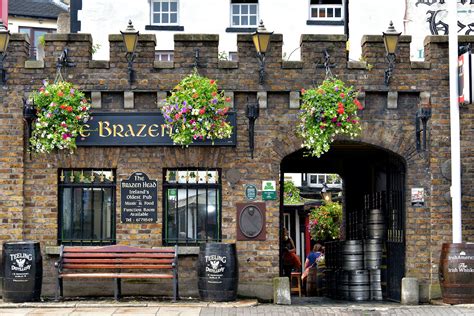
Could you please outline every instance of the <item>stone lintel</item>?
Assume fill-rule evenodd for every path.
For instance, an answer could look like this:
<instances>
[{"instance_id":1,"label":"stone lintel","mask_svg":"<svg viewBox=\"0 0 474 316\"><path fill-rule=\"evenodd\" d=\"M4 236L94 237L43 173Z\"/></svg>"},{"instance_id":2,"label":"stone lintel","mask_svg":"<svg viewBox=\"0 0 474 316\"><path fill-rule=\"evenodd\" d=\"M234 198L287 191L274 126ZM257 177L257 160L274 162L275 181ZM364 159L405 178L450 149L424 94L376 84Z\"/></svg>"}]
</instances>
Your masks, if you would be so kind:
<instances>
[{"instance_id":1,"label":"stone lintel","mask_svg":"<svg viewBox=\"0 0 474 316\"><path fill-rule=\"evenodd\" d=\"M94 109L98 109L102 108L102 107L101 100L102 102L101 96L101 92L99 91L91 91L91 98L92 108Z\"/></svg>"},{"instance_id":2,"label":"stone lintel","mask_svg":"<svg viewBox=\"0 0 474 316\"><path fill-rule=\"evenodd\" d=\"M110 67L110 62L107 60L90 60L89 63L89 68L94 69L109 69Z\"/></svg>"},{"instance_id":3,"label":"stone lintel","mask_svg":"<svg viewBox=\"0 0 474 316\"><path fill-rule=\"evenodd\" d=\"M431 69L431 64L430 62L418 61L413 61L410 63L411 69Z\"/></svg>"},{"instance_id":4,"label":"stone lintel","mask_svg":"<svg viewBox=\"0 0 474 316\"><path fill-rule=\"evenodd\" d=\"M173 69L174 67L174 62L170 61L154 61L154 68L159 69Z\"/></svg>"},{"instance_id":5,"label":"stone lintel","mask_svg":"<svg viewBox=\"0 0 474 316\"><path fill-rule=\"evenodd\" d=\"M266 109L267 107L267 92L265 91L261 91L257 92L257 99L259 104L259 108L262 108Z\"/></svg>"},{"instance_id":6,"label":"stone lintel","mask_svg":"<svg viewBox=\"0 0 474 316\"><path fill-rule=\"evenodd\" d=\"M367 62L363 61L348 61L347 64L347 68L350 69L367 69Z\"/></svg>"},{"instance_id":7,"label":"stone lintel","mask_svg":"<svg viewBox=\"0 0 474 316\"><path fill-rule=\"evenodd\" d=\"M299 109L300 107L300 92L298 91L290 91L289 100L289 108L292 109Z\"/></svg>"},{"instance_id":8,"label":"stone lintel","mask_svg":"<svg viewBox=\"0 0 474 316\"><path fill-rule=\"evenodd\" d=\"M240 64L236 61L232 61L220 60L218 62L218 68L225 69L238 69L239 65Z\"/></svg>"},{"instance_id":9,"label":"stone lintel","mask_svg":"<svg viewBox=\"0 0 474 316\"><path fill-rule=\"evenodd\" d=\"M301 61L283 61L282 64L282 68L285 69L302 69L303 67L303 62Z\"/></svg>"},{"instance_id":10,"label":"stone lintel","mask_svg":"<svg viewBox=\"0 0 474 316\"><path fill-rule=\"evenodd\" d=\"M27 60L25 61L25 65L24 67L28 69L37 69L44 68L44 60Z\"/></svg>"}]
</instances>

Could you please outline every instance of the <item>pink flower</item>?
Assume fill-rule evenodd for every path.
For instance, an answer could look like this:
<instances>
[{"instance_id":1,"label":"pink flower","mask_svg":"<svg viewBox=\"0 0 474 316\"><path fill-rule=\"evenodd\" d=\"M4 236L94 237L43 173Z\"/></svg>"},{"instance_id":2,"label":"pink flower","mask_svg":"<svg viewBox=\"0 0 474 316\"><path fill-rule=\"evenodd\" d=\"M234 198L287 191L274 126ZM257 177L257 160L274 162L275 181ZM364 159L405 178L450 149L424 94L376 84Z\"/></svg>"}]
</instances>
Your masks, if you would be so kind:
<instances>
[{"instance_id":1,"label":"pink flower","mask_svg":"<svg viewBox=\"0 0 474 316\"><path fill-rule=\"evenodd\" d=\"M204 109L206 108L202 108L199 110L199 114L202 115L204 114L206 110Z\"/></svg>"},{"instance_id":2,"label":"pink flower","mask_svg":"<svg viewBox=\"0 0 474 316\"><path fill-rule=\"evenodd\" d=\"M306 91L303 87L301 90L301 94L305 94L306 92Z\"/></svg>"},{"instance_id":3,"label":"pink flower","mask_svg":"<svg viewBox=\"0 0 474 316\"><path fill-rule=\"evenodd\" d=\"M65 141L66 140L71 137L71 134L65 133L63 135L62 133L62 137Z\"/></svg>"},{"instance_id":4,"label":"pink flower","mask_svg":"<svg viewBox=\"0 0 474 316\"><path fill-rule=\"evenodd\" d=\"M63 127L67 127L67 124L64 122L62 122L61 125Z\"/></svg>"},{"instance_id":5,"label":"pink flower","mask_svg":"<svg viewBox=\"0 0 474 316\"><path fill-rule=\"evenodd\" d=\"M333 123L337 121L337 117L333 117L331 120Z\"/></svg>"},{"instance_id":6,"label":"pink flower","mask_svg":"<svg viewBox=\"0 0 474 316\"><path fill-rule=\"evenodd\" d=\"M340 97L343 98L345 97L344 93L340 93Z\"/></svg>"}]
</instances>

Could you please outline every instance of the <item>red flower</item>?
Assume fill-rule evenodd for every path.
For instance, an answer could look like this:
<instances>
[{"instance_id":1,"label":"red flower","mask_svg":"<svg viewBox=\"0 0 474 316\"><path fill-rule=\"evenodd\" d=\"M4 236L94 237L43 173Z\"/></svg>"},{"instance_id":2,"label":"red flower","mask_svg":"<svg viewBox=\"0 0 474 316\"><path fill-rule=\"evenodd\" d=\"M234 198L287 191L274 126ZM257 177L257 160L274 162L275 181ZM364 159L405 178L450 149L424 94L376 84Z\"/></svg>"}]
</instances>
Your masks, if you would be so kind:
<instances>
[{"instance_id":1,"label":"red flower","mask_svg":"<svg viewBox=\"0 0 474 316\"><path fill-rule=\"evenodd\" d=\"M340 97L343 98L345 97L344 93L340 93Z\"/></svg>"},{"instance_id":2,"label":"red flower","mask_svg":"<svg viewBox=\"0 0 474 316\"><path fill-rule=\"evenodd\" d=\"M199 111L199 114L202 115L205 113L205 108L201 108Z\"/></svg>"},{"instance_id":3,"label":"red flower","mask_svg":"<svg viewBox=\"0 0 474 316\"><path fill-rule=\"evenodd\" d=\"M344 112L344 108L343 107L339 107L337 111L339 114L343 114Z\"/></svg>"},{"instance_id":4,"label":"red flower","mask_svg":"<svg viewBox=\"0 0 474 316\"><path fill-rule=\"evenodd\" d=\"M192 98L197 98L199 95L196 93L195 92L192 96Z\"/></svg>"},{"instance_id":5,"label":"red flower","mask_svg":"<svg viewBox=\"0 0 474 316\"><path fill-rule=\"evenodd\" d=\"M66 111L71 112L73 111L73 108L71 106L67 106L66 109Z\"/></svg>"},{"instance_id":6,"label":"red flower","mask_svg":"<svg viewBox=\"0 0 474 316\"><path fill-rule=\"evenodd\" d=\"M225 100L225 102L231 102L231 98L229 97L228 96Z\"/></svg>"},{"instance_id":7,"label":"red flower","mask_svg":"<svg viewBox=\"0 0 474 316\"><path fill-rule=\"evenodd\" d=\"M177 120L181 117L181 113L179 113L175 115L175 119Z\"/></svg>"},{"instance_id":8,"label":"red flower","mask_svg":"<svg viewBox=\"0 0 474 316\"><path fill-rule=\"evenodd\" d=\"M357 107L359 110L363 110L363 106L361 104L358 99L354 99L354 103Z\"/></svg>"},{"instance_id":9,"label":"red flower","mask_svg":"<svg viewBox=\"0 0 474 316\"><path fill-rule=\"evenodd\" d=\"M215 80L210 80L210 84L215 84Z\"/></svg>"},{"instance_id":10,"label":"red flower","mask_svg":"<svg viewBox=\"0 0 474 316\"><path fill-rule=\"evenodd\" d=\"M340 102L339 101L338 106L339 108L343 108L345 106Z\"/></svg>"},{"instance_id":11,"label":"red flower","mask_svg":"<svg viewBox=\"0 0 474 316\"><path fill-rule=\"evenodd\" d=\"M62 97L64 96L64 93L61 91L60 90L57 94L57 96Z\"/></svg>"},{"instance_id":12,"label":"red flower","mask_svg":"<svg viewBox=\"0 0 474 316\"><path fill-rule=\"evenodd\" d=\"M77 116L76 117L77 120L81 120L81 118L79 115Z\"/></svg>"},{"instance_id":13,"label":"red flower","mask_svg":"<svg viewBox=\"0 0 474 316\"><path fill-rule=\"evenodd\" d=\"M62 128L63 127L67 127L67 124L63 122L64 123L61 123Z\"/></svg>"},{"instance_id":14,"label":"red flower","mask_svg":"<svg viewBox=\"0 0 474 316\"><path fill-rule=\"evenodd\" d=\"M306 92L306 91L303 87L301 90L301 94L305 94Z\"/></svg>"},{"instance_id":15,"label":"red flower","mask_svg":"<svg viewBox=\"0 0 474 316\"><path fill-rule=\"evenodd\" d=\"M214 97L217 95L217 92L214 91L214 93L213 91L211 95Z\"/></svg>"},{"instance_id":16,"label":"red flower","mask_svg":"<svg viewBox=\"0 0 474 316\"><path fill-rule=\"evenodd\" d=\"M61 105L60 106L61 109L65 109L68 107L64 104L63 104Z\"/></svg>"}]
</instances>

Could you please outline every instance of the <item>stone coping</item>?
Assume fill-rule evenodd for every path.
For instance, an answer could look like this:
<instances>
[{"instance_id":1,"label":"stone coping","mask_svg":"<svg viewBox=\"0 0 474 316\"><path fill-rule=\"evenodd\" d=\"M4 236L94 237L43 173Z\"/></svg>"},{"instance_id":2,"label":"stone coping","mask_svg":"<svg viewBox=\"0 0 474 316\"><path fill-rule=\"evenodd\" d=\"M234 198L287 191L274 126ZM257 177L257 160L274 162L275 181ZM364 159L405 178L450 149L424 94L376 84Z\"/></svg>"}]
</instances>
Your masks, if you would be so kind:
<instances>
[{"instance_id":1,"label":"stone coping","mask_svg":"<svg viewBox=\"0 0 474 316\"><path fill-rule=\"evenodd\" d=\"M252 35L250 34L237 34L237 42L253 42ZM281 34L272 34L270 38L270 42L282 42L283 40L283 35Z\"/></svg>"},{"instance_id":2,"label":"stone coping","mask_svg":"<svg viewBox=\"0 0 474 316\"><path fill-rule=\"evenodd\" d=\"M366 43L378 42L383 43L383 35L363 35L361 39L361 46L362 46ZM411 43L412 39L412 36L410 35L401 35L399 38L399 43Z\"/></svg>"}]
</instances>

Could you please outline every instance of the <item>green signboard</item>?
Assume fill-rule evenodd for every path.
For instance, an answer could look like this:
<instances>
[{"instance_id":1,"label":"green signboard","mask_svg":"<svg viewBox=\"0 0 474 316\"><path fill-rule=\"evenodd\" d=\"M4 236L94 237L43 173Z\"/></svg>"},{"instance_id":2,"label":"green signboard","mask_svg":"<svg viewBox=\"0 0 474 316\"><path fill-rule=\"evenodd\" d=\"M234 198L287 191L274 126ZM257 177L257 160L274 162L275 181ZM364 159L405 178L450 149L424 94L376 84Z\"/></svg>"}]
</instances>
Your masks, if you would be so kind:
<instances>
[{"instance_id":1,"label":"green signboard","mask_svg":"<svg viewBox=\"0 0 474 316\"><path fill-rule=\"evenodd\" d=\"M262 181L262 199L265 200L276 200L276 181Z\"/></svg>"},{"instance_id":2,"label":"green signboard","mask_svg":"<svg viewBox=\"0 0 474 316\"><path fill-rule=\"evenodd\" d=\"M265 200L276 200L276 191L262 191L262 199Z\"/></svg>"}]
</instances>

